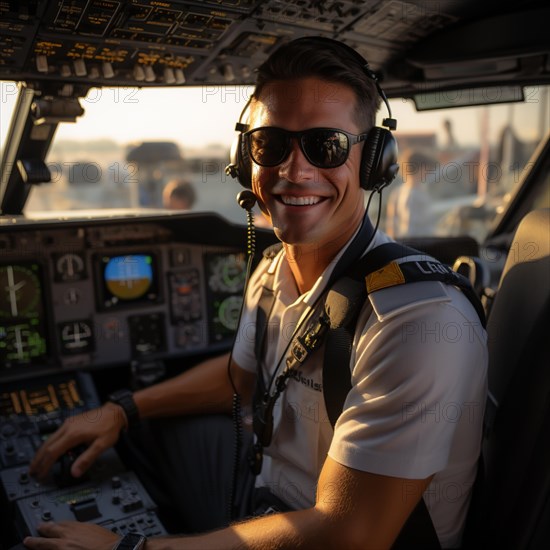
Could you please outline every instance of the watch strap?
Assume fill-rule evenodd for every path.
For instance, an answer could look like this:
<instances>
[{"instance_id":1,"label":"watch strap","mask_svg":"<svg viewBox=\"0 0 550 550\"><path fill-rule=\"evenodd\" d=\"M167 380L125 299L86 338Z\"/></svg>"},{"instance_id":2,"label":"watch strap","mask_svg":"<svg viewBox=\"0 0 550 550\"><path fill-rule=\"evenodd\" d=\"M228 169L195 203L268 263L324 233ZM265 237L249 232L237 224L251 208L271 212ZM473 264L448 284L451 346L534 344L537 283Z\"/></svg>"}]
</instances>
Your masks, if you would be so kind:
<instances>
[{"instance_id":1,"label":"watch strap","mask_svg":"<svg viewBox=\"0 0 550 550\"><path fill-rule=\"evenodd\" d=\"M140 533L131 532L124 535L115 545L112 550L138 550L143 549L145 544L147 540L146 536Z\"/></svg>"},{"instance_id":2,"label":"watch strap","mask_svg":"<svg viewBox=\"0 0 550 550\"><path fill-rule=\"evenodd\" d=\"M133 397L133 393L127 389L120 389L109 395L108 400L109 401L118 405L121 406L125 413L128 424L128 429L131 429L139 423L139 412Z\"/></svg>"}]
</instances>

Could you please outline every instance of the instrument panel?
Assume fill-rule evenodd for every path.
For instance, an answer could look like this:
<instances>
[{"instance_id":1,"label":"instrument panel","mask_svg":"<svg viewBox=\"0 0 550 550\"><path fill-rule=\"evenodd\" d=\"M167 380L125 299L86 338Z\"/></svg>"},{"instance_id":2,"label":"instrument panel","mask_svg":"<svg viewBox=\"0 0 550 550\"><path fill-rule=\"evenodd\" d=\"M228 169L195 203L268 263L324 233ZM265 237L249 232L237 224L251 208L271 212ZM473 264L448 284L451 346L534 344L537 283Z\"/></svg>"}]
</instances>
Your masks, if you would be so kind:
<instances>
[{"instance_id":1,"label":"instrument panel","mask_svg":"<svg viewBox=\"0 0 550 550\"><path fill-rule=\"evenodd\" d=\"M100 400L90 373L76 372L37 377L26 381L24 386L19 382L3 384L0 393L0 511L0 533L0 549L9 548L27 535L38 536L37 526L44 521L75 520L96 523L121 534L138 530L149 536L166 535L166 531L157 514L157 507L135 473L127 470L117 452L112 448L105 451L81 478L73 478L70 473L70 466L83 447L76 447L60 457L46 477L40 481L29 474L29 464L38 448L66 419L99 406Z\"/></svg>"},{"instance_id":2,"label":"instrument panel","mask_svg":"<svg viewBox=\"0 0 550 550\"><path fill-rule=\"evenodd\" d=\"M156 506L137 474L130 470L114 448L107 450L85 476L77 479L70 476L70 466L82 449L80 445L60 457L44 481L31 478L28 466L38 448L68 417L100 406L109 385L134 372L135 366L150 367L173 359L185 369L185 357L226 351L232 345L239 317L246 276L247 227L229 223L215 213L137 212L75 214L74 218L43 220L7 216L0 219L0 452L0 549L8 548L28 535L36 535L39 522L73 520L96 523L122 535L131 530L154 536L167 534ZM260 247L271 245L274 234L260 231L255 235Z\"/></svg>"},{"instance_id":3,"label":"instrument panel","mask_svg":"<svg viewBox=\"0 0 550 550\"><path fill-rule=\"evenodd\" d=\"M28 224L8 228L2 234L0 264L0 378L20 375L46 367L66 369L103 367L147 359L207 352L228 348L236 331L246 274L246 230L212 215L230 237L227 245L211 244L199 224L208 224L208 218L183 215L131 220L83 222Z\"/></svg>"},{"instance_id":4,"label":"instrument panel","mask_svg":"<svg viewBox=\"0 0 550 550\"><path fill-rule=\"evenodd\" d=\"M0 2L0 78L10 80L47 81L55 85L64 83L62 95L71 94L69 87L80 84L99 86L248 85L253 83L255 69L275 49L285 41L311 34L336 37L345 41L369 59L376 71L391 59L398 60L410 45L402 36L422 38L458 19L463 12L467 14L474 1L421 3L404 0L326 0L319 2L304 0L131 0L124 2L116 0L22 0L18 2Z\"/></svg>"}]
</instances>

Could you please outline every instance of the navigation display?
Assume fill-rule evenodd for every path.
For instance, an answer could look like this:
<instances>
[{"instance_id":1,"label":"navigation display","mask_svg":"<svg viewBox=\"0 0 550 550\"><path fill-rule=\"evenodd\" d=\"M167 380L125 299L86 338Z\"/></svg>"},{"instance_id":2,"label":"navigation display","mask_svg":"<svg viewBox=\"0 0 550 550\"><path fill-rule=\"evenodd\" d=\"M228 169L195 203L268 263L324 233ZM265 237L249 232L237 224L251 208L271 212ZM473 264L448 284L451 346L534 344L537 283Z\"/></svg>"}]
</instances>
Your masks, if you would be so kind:
<instances>
[{"instance_id":1,"label":"navigation display","mask_svg":"<svg viewBox=\"0 0 550 550\"><path fill-rule=\"evenodd\" d=\"M210 325L210 342L221 342L233 336L237 328L246 273L246 264L245 255L241 253L230 254L224 253L205 254L205 264L207 284L209 316L212 321Z\"/></svg>"},{"instance_id":2,"label":"navigation display","mask_svg":"<svg viewBox=\"0 0 550 550\"><path fill-rule=\"evenodd\" d=\"M47 353L45 313L43 299L43 290L41 269L39 264L34 262L20 262L11 264L0 264L0 368L8 369L14 366L41 363L46 359Z\"/></svg>"},{"instance_id":3,"label":"navigation display","mask_svg":"<svg viewBox=\"0 0 550 550\"><path fill-rule=\"evenodd\" d=\"M159 298L156 259L153 254L145 253L137 253L124 255L100 256L101 272L100 276L101 288L100 298L101 302L99 305L102 310L147 302L156 302Z\"/></svg>"}]
</instances>

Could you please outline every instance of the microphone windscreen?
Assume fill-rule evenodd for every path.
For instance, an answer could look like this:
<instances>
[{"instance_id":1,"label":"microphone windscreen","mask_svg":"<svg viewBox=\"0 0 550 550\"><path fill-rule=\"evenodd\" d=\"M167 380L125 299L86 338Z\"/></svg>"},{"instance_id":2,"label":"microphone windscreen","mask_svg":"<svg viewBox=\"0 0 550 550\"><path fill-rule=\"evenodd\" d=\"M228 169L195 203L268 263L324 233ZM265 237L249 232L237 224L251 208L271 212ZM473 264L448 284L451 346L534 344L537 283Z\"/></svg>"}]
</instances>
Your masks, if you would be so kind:
<instances>
[{"instance_id":1,"label":"microphone windscreen","mask_svg":"<svg viewBox=\"0 0 550 550\"><path fill-rule=\"evenodd\" d=\"M239 192L236 198L238 204L244 209L248 211L252 209L256 203L256 197L252 191L248 190L244 190Z\"/></svg>"}]
</instances>

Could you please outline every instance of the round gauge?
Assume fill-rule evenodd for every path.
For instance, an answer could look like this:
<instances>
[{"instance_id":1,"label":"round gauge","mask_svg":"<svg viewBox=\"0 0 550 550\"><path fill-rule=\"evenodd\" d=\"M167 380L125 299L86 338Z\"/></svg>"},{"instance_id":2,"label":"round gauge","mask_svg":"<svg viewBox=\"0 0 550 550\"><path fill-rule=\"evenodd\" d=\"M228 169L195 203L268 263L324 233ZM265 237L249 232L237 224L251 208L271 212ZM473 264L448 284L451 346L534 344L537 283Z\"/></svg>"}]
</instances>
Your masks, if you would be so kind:
<instances>
[{"instance_id":1,"label":"round gauge","mask_svg":"<svg viewBox=\"0 0 550 550\"><path fill-rule=\"evenodd\" d=\"M80 255L73 253L67 253L58 257L55 263L56 280L63 281L74 281L81 280L85 275L85 264L83 259Z\"/></svg>"},{"instance_id":2,"label":"round gauge","mask_svg":"<svg viewBox=\"0 0 550 550\"><path fill-rule=\"evenodd\" d=\"M246 273L246 265L244 255L240 254L229 254L222 256L218 256L213 259L211 267L212 274L209 280L210 288L214 291L231 293L243 290Z\"/></svg>"},{"instance_id":3,"label":"round gauge","mask_svg":"<svg viewBox=\"0 0 550 550\"><path fill-rule=\"evenodd\" d=\"M36 315L39 306L41 284L36 272L33 268L37 266L13 265L0 266L0 317L9 318L17 318Z\"/></svg>"},{"instance_id":4,"label":"round gauge","mask_svg":"<svg viewBox=\"0 0 550 550\"><path fill-rule=\"evenodd\" d=\"M218 315L219 321L227 330L236 331L242 302L242 297L236 296L230 296L222 301L218 310Z\"/></svg>"},{"instance_id":5,"label":"round gauge","mask_svg":"<svg viewBox=\"0 0 550 550\"><path fill-rule=\"evenodd\" d=\"M74 321L61 324L60 327L60 332L62 351L65 353L87 352L93 348L93 336L92 329L88 321Z\"/></svg>"}]
</instances>

